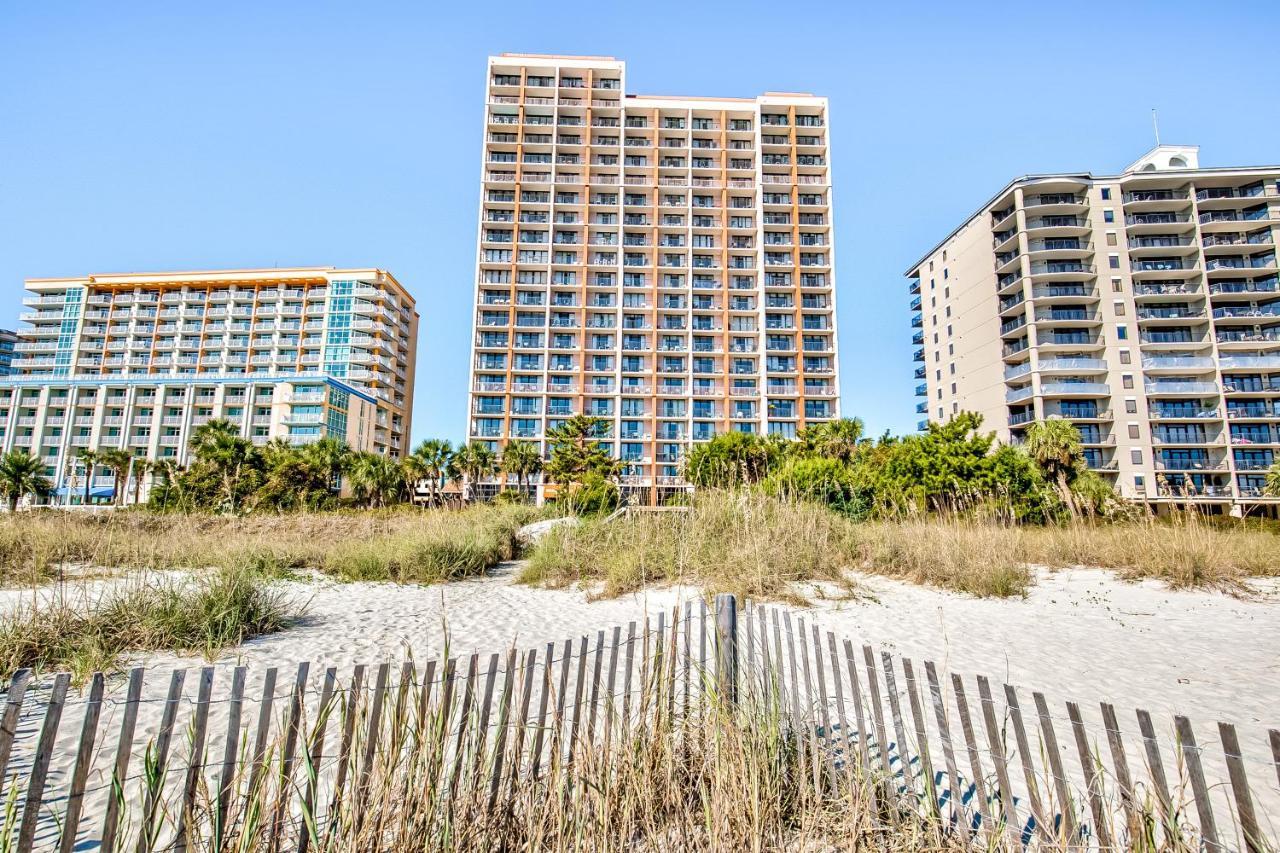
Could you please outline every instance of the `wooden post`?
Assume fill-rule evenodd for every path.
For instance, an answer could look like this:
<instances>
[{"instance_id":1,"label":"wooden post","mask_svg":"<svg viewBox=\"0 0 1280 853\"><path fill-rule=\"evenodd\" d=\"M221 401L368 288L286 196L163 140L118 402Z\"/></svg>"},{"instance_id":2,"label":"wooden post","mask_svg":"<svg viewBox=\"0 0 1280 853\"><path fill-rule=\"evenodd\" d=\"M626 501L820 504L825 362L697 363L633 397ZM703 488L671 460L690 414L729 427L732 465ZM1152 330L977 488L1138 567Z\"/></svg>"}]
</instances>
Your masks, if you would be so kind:
<instances>
[{"instance_id":1,"label":"wooden post","mask_svg":"<svg viewBox=\"0 0 1280 853\"><path fill-rule=\"evenodd\" d=\"M717 680L721 697L732 707L737 704L738 670L737 602L735 596L730 594L721 594L716 597L716 622Z\"/></svg>"},{"instance_id":2,"label":"wooden post","mask_svg":"<svg viewBox=\"0 0 1280 853\"><path fill-rule=\"evenodd\" d=\"M1197 744L1189 719L1183 716L1175 716L1175 726L1179 742L1190 779L1199 821L1202 840L1207 853L1217 853L1225 849L1219 840L1208 789L1200 761L1200 749Z\"/></svg>"},{"instance_id":3,"label":"wooden post","mask_svg":"<svg viewBox=\"0 0 1280 853\"><path fill-rule=\"evenodd\" d=\"M125 797L125 788L135 729L145 670L141 667L135 667L130 671L126 698L125 710L122 720L112 777L102 835L101 851L114 851L121 804Z\"/></svg>"},{"instance_id":4,"label":"wooden post","mask_svg":"<svg viewBox=\"0 0 1280 853\"><path fill-rule=\"evenodd\" d=\"M166 701L155 746L154 774L157 779L156 787L146 787L137 849L139 853L149 853L154 843L154 821L157 804L162 795L166 777L169 746L186 675L186 671L181 669L172 672L169 692Z\"/></svg>"},{"instance_id":5,"label":"wooden post","mask_svg":"<svg viewBox=\"0 0 1280 853\"><path fill-rule=\"evenodd\" d=\"M987 678L979 675L977 681L984 723L988 738L989 750L996 769L998 783L1000 787L999 796L1004 812L1006 827L1012 843L1022 847L1022 828L1018 820L1015 800L1005 756L1005 750L995 712L994 703Z\"/></svg>"},{"instance_id":6,"label":"wooden post","mask_svg":"<svg viewBox=\"0 0 1280 853\"><path fill-rule=\"evenodd\" d=\"M43 799L44 787L71 676L66 673L59 673L55 678L51 694L49 698L29 779L19 833L17 850L21 853L28 853L32 850Z\"/></svg>"},{"instance_id":7,"label":"wooden post","mask_svg":"<svg viewBox=\"0 0 1280 853\"><path fill-rule=\"evenodd\" d=\"M1245 843L1246 850L1250 853L1261 853L1267 846L1259 828L1236 731L1234 725L1218 722L1219 730L1233 793L1237 808L1238 824Z\"/></svg>"},{"instance_id":8,"label":"wooden post","mask_svg":"<svg viewBox=\"0 0 1280 853\"><path fill-rule=\"evenodd\" d=\"M226 737L220 775L213 829L213 851L221 851L226 834L226 822L233 790L238 758L239 740L244 688L248 669L244 665L235 667L232 678L232 687L228 709L228 717Z\"/></svg>"},{"instance_id":9,"label":"wooden post","mask_svg":"<svg viewBox=\"0 0 1280 853\"><path fill-rule=\"evenodd\" d=\"M12 747L16 734L17 725L24 696L31 679L31 670L23 668L16 671L10 681L6 696L6 705L3 717L0 721L0 793L3 793L7 777L7 769Z\"/></svg>"},{"instance_id":10,"label":"wooden post","mask_svg":"<svg viewBox=\"0 0 1280 853\"><path fill-rule=\"evenodd\" d=\"M63 822L60 853L73 853L75 846L85 787L92 759L104 689L104 675L100 672L94 672L92 678L82 726L80 741L68 796L68 803Z\"/></svg>"},{"instance_id":11,"label":"wooden post","mask_svg":"<svg viewBox=\"0 0 1280 853\"><path fill-rule=\"evenodd\" d=\"M204 767L204 752L209 708L215 671L212 666L205 666L201 671L197 694L197 706L190 736L191 744L186 777L178 820L178 828L175 849L178 853L185 851L188 843L189 823L195 804L197 790Z\"/></svg>"}]
</instances>

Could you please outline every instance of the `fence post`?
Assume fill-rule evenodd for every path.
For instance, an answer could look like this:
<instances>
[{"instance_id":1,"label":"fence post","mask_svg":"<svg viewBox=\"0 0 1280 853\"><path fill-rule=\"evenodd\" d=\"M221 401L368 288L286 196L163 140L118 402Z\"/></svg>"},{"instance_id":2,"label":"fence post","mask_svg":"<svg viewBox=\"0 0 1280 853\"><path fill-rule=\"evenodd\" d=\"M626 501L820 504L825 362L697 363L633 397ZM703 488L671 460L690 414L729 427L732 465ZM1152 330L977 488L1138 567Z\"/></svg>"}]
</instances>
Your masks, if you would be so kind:
<instances>
[{"instance_id":1,"label":"fence post","mask_svg":"<svg viewBox=\"0 0 1280 853\"><path fill-rule=\"evenodd\" d=\"M731 705L737 705L738 668L737 601L733 594L719 594L716 601L717 661L717 674L721 696Z\"/></svg>"}]
</instances>

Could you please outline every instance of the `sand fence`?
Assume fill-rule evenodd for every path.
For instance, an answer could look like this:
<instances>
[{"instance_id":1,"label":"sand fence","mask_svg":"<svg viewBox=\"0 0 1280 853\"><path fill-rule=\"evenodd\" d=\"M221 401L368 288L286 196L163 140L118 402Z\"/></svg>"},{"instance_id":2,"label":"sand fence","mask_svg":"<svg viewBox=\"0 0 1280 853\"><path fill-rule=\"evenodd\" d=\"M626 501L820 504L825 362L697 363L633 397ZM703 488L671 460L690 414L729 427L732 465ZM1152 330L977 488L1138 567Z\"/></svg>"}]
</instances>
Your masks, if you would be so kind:
<instances>
[{"instance_id":1,"label":"sand fence","mask_svg":"<svg viewBox=\"0 0 1280 853\"><path fill-rule=\"evenodd\" d=\"M694 600L651 618L528 649L356 666L349 672L302 663L253 671L233 664L174 670L166 680L139 668L111 679L96 673L75 693L66 673L37 681L21 671L9 682L0 722L0 792L8 849L184 850L188 847L306 851L359 827L371 800L389 796L385 785L412 784L435 791L419 827L489 819L525 780L571 772L577 754L597 761L640 736L696 737L715 720L711 706L774 711L818 792L854 778L958 842L999 849L1029 846L1123 849L1147 843L1188 850L1274 849L1280 836L1268 817L1280 814L1280 731L1170 719L1107 704L1051 706L1044 695L855 644L785 609L719 596L712 605Z\"/></svg>"}]
</instances>

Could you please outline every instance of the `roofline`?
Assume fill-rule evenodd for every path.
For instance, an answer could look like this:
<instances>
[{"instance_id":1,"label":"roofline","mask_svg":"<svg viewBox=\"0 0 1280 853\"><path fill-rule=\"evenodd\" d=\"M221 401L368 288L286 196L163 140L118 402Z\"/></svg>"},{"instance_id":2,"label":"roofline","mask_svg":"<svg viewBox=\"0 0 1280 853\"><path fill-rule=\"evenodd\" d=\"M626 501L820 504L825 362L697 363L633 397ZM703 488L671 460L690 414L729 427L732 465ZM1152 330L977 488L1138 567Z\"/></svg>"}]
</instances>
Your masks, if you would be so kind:
<instances>
[{"instance_id":1,"label":"roofline","mask_svg":"<svg viewBox=\"0 0 1280 853\"><path fill-rule=\"evenodd\" d=\"M490 57L490 60L506 58L541 59L593 60L617 62L622 61L613 56L597 55L547 54L511 52L504 52Z\"/></svg>"},{"instance_id":2,"label":"roofline","mask_svg":"<svg viewBox=\"0 0 1280 853\"><path fill-rule=\"evenodd\" d=\"M1018 184L1049 179L1075 179L1095 182L1103 180L1119 180L1136 176L1145 177L1154 173L1142 172L1128 172L1112 175L1094 175L1091 171L1081 173L1053 173L1024 175L1010 181L969 216L925 253L904 272L904 277L912 277L915 272L926 260L970 223L981 215L998 199ZM1170 169L1160 170L1153 174L1161 176L1173 174L1192 176L1196 174L1268 171L1280 171L1280 165L1258 165L1252 166L1218 167L1203 167L1192 169Z\"/></svg>"}]
</instances>

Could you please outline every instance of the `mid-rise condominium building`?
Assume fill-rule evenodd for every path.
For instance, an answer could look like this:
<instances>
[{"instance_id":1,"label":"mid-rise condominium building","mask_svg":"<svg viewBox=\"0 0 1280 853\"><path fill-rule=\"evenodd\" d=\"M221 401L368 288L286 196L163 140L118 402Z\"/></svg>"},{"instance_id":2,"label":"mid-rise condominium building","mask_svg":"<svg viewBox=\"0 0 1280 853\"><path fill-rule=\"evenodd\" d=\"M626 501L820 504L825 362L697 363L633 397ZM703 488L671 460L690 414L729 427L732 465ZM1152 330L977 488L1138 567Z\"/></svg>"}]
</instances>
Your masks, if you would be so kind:
<instances>
[{"instance_id":1,"label":"mid-rise condominium building","mask_svg":"<svg viewBox=\"0 0 1280 853\"><path fill-rule=\"evenodd\" d=\"M468 438L499 448L513 439L544 443L548 431L576 412L596 416L608 424L599 439L625 465L622 483L648 500L681 486L679 462L691 444L730 430L795 436L797 429L838 416L835 304L827 100L813 95L769 93L751 99L628 95L624 62L611 58L503 54L488 60Z\"/></svg>"},{"instance_id":2,"label":"mid-rise condominium building","mask_svg":"<svg viewBox=\"0 0 1280 853\"><path fill-rule=\"evenodd\" d=\"M214 419L228 419L256 444L280 437L299 445L327 435L344 439L353 449L400 456L408 447L418 318L412 297L387 270L317 268L94 275L76 278L27 279L25 327L19 330L12 375L0 378L0 450L25 449L41 458L57 488L54 501L79 501L86 473L75 459L79 448L123 449L136 456L186 463L192 430ZM108 498L113 481L99 470L91 487L95 497Z\"/></svg>"},{"instance_id":3,"label":"mid-rise condominium building","mask_svg":"<svg viewBox=\"0 0 1280 853\"><path fill-rule=\"evenodd\" d=\"M1276 236L1280 227L1280 167L1200 168L1194 146L1160 145L1117 175L1082 173L1025 176L1008 184L909 270L920 414L941 422L963 410L977 410L1004 441L1019 441L1031 421L1060 416L1074 422L1083 437L1087 463L1127 496L1155 503L1194 500L1239 512L1264 505L1264 476L1280 451L1280 286L1277 281Z\"/></svg>"},{"instance_id":4,"label":"mid-rise condominium building","mask_svg":"<svg viewBox=\"0 0 1280 853\"><path fill-rule=\"evenodd\" d=\"M15 347L17 340L17 333L8 329L0 329L0 376L6 376L10 374L12 370L12 363L15 353Z\"/></svg>"}]
</instances>

